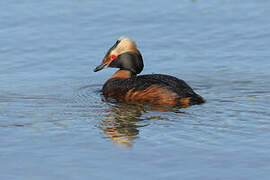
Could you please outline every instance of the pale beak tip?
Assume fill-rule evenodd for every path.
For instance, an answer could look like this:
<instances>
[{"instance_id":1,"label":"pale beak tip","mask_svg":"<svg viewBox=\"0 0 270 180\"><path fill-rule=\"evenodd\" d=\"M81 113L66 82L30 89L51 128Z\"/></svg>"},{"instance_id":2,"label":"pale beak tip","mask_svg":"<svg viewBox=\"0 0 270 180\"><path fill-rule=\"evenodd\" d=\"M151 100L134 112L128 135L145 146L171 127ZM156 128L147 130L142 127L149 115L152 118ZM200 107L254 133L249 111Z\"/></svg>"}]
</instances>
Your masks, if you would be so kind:
<instances>
[{"instance_id":1,"label":"pale beak tip","mask_svg":"<svg viewBox=\"0 0 270 180\"><path fill-rule=\"evenodd\" d=\"M101 64L94 69L93 71L96 72L101 70L107 66L107 63L103 63L105 64Z\"/></svg>"}]
</instances>

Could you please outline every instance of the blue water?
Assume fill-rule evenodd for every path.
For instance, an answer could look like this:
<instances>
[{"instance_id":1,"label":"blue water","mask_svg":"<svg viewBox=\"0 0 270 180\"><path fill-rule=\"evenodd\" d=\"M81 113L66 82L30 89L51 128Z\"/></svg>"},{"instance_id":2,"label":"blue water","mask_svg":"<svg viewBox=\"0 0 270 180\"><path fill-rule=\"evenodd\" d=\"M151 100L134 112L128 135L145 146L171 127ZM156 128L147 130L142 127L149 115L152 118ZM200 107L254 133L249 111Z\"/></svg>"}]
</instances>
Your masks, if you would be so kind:
<instances>
[{"instance_id":1,"label":"blue water","mask_svg":"<svg viewBox=\"0 0 270 180\"><path fill-rule=\"evenodd\" d=\"M72 1L60 0L36 1L32 0L22 1L0 1L0 179L16 179L20 180L41 179L157 179L253 180L255 179L266 180L270 179L270 107L270 50L270 1L238 0L231 1L227 0L205 1L200 0L172 1L157 1L151 0L139 2L131 1L98 1L90 0ZM204 104L171 111L153 110L149 107L139 107L130 105L109 103L103 100L100 91L104 82L111 76L115 69L107 69L94 74L93 69L100 63L107 50L121 36L128 36L135 40L143 55L145 67L143 74L156 73L169 74L183 79L208 101Z\"/></svg>"}]
</instances>

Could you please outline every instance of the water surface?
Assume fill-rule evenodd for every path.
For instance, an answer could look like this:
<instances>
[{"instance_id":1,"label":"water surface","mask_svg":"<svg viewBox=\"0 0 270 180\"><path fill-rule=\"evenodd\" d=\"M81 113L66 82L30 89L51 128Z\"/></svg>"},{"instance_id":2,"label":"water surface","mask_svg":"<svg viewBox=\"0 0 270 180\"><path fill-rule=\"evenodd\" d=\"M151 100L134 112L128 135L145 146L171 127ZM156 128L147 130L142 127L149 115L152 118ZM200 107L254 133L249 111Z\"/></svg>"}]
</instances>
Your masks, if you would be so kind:
<instances>
[{"instance_id":1,"label":"water surface","mask_svg":"<svg viewBox=\"0 0 270 180\"><path fill-rule=\"evenodd\" d=\"M192 0L188 1L146 1L142 2L126 1L121 2L109 1L63 1L20 1L11 0L0 2L0 108L0 179L165 179L238 179L263 179L268 180L270 176L269 138L270 134L270 112L269 107L270 99L269 60L270 34L269 30L270 2L266 0L256 1L229 1L225 0L209 1ZM129 36L135 40L143 55L145 67L143 74L154 73L169 74L183 79L208 101L204 104L182 109L172 110L156 109L131 105L110 103L103 100L100 92L102 85L116 69L107 69L97 73L93 72L94 67L99 64L107 50L120 36Z\"/></svg>"}]
</instances>

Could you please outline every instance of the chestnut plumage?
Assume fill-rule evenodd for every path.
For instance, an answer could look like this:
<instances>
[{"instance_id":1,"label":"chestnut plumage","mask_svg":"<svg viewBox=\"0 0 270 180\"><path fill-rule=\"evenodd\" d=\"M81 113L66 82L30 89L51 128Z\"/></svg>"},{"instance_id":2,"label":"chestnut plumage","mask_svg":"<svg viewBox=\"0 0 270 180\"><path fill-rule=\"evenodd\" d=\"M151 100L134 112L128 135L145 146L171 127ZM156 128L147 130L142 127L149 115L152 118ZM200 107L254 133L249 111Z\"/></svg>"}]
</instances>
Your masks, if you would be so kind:
<instances>
[{"instance_id":1,"label":"chestnut plumage","mask_svg":"<svg viewBox=\"0 0 270 180\"><path fill-rule=\"evenodd\" d=\"M137 48L135 43L131 39L127 38L120 38L109 50L106 54L101 64L95 68L95 72L107 67L118 68L120 69L104 84L102 89L103 95L107 98L113 98L118 101L123 101L129 103L134 103L154 105L163 106L170 106L187 107L191 105L205 103L204 99L200 95L196 94L188 84L182 80L172 76L160 74L153 74L136 76L143 70L144 65L143 63L143 59L140 52Z\"/></svg>"}]
</instances>

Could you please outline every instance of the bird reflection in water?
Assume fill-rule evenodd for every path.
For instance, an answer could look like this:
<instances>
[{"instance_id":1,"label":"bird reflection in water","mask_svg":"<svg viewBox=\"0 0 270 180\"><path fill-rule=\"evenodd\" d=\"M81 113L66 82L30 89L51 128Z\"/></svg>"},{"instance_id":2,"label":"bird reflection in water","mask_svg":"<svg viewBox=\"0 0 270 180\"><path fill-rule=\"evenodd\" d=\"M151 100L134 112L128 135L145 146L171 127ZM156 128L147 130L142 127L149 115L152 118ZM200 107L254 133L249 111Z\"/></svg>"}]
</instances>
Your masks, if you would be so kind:
<instances>
[{"instance_id":1,"label":"bird reflection in water","mask_svg":"<svg viewBox=\"0 0 270 180\"><path fill-rule=\"evenodd\" d=\"M135 139L138 137L140 128L148 125L147 119L148 120L155 119L162 120L166 119L159 116L141 117L149 110L156 110L167 111L170 109L166 108L155 108L137 105L123 104L113 104L110 109L106 110L107 114L105 115L105 119L102 120L100 124L99 128L103 130L106 136L106 138L110 138L112 141L112 143L117 145L120 147L124 148L131 147L133 144Z\"/></svg>"}]
</instances>

